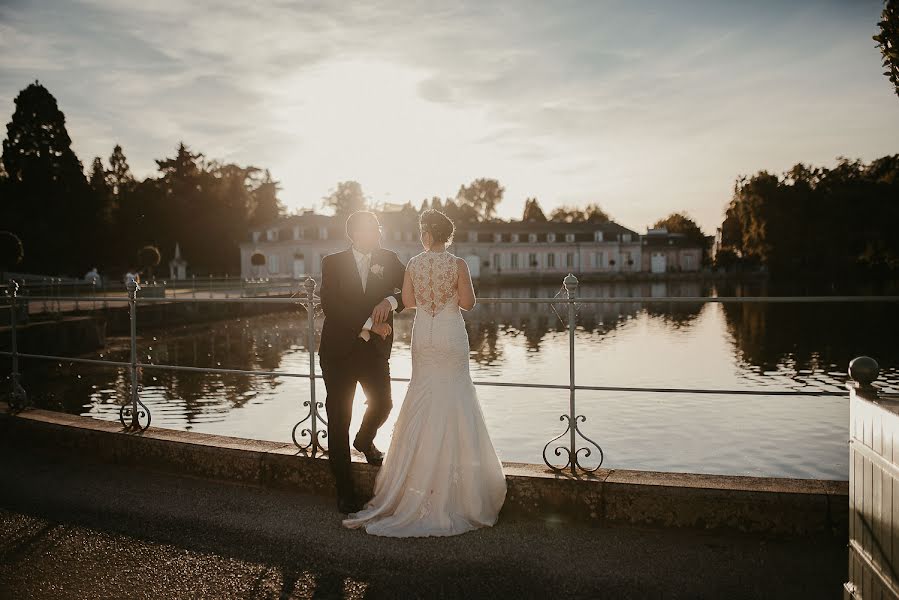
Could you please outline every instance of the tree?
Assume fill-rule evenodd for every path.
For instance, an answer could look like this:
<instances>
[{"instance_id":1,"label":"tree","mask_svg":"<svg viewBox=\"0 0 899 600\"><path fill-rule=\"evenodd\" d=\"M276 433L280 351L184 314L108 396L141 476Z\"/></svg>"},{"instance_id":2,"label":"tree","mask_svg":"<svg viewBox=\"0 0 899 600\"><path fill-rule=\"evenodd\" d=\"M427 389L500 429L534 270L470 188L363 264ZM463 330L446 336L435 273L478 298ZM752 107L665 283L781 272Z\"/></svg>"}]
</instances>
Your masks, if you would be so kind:
<instances>
[{"instance_id":1,"label":"tree","mask_svg":"<svg viewBox=\"0 0 899 600\"><path fill-rule=\"evenodd\" d=\"M95 157L92 164L88 182L92 192L93 199L91 212L97 216L95 226L99 228L92 240L95 251L99 252L104 249L104 243L112 236L116 214L116 203L109 182L108 173L105 168L100 157Z\"/></svg>"},{"instance_id":2,"label":"tree","mask_svg":"<svg viewBox=\"0 0 899 600\"><path fill-rule=\"evenodd\" d=\"M880 158L867 165L860 161L839 157L834 168L813 168L800 164L779 176L763 171L751 177L738 177L722 228L722 248L733 252L743 264L764 264L775 277L793 277L828 278L895 273L899 268L899 237L891 230L899 218L899 154Z\"/></svg>"},{"instance_id":3,"label":"tree","mask_svg":"<svg viewBox=\"0 0 899 600\"><path fill-rule=\"evenodd\" d=\"M91 193L81 163L71 148L71 141L65 126L65 118L54 97L37 81L21 91L15 99L15 109L7 128L7 138L3 140L2 160L7 179L4 186L4 213L10 219L6 226L18 233L30 250L22 269L47 272L74 272L89 251L81 238L89 232L94 219Z\"/></svg>"},{"instance_id":4,"label":"tree","mask_svg":"<svg viewBox=\"0 0 899 600\"><path fill-rule=\"evenodd\" d=\"M881 16L881 20L878 24L881 33L872 37L877 43L883 57L883 66L886 70L884 73L893 85L895 93L899 96L899 0L885 0L884 7Z\"/></svg>"},{"instance_id":5,"label":"tree","mask_svg":"<svg viewBox=\"0 0 899 600\"><path fill-rule=\"evenodd\" d=\"M15 182L38 183L46 181L56 182L76 188L85 183L82 164L71 149L71 141L65 126L65 117L58 107L56 99L37 81L21 91L15 100L16 109L10 122L7 126L7 137L3 143L3 164L9 178Z\"/></svg>"},{"instance_id":6,"label":"tree","mask_svg":"<svg viewBox=\"0 0 899 600\"><path fill-rule=\"evenodd\" d=\"M473 215L478 220L488 220L494 217L496 207L502 200L505 190L496 179L479 178L471 182L468 186L462 185L457 193L455 202L466 217Z\"/></svg>"},{"instance_id":7,"label":"tree","mask_svg":"<svg viewBox=\"0 0 899 600\"><path fill-rule=\"evenodd\" d=\"M706 236L692 218L683 212L677 212L669 215L663 219L656 221L653 227L658 228L664 227L668 232L684 234L688 240L702 248L702 258L705 263L708 250L708 244Z\"/></svg>"},{"instance_id":8,"label":"tree","mask_svg":"<svg viewBox=\"0 0 899 600\"><path fill-rule=\"evenodd\" d=\"M278 197L278 192L280 189L280 183L272 179L270 171L266 169L262 180L256 188L252 191L253 205L252 215L250 221L250 225L261 225L272 221L283 216L286 209Z\"/></svg>"},{"instance_id":9,"label":"tree","mask_svg":"<svg viewBox=\"0 0 899 600\"><path fill-rule=\"evenodd\" d=\"M107 181L107 174L101 158L98 156L93 159L89 180L89 184L94 191L106 194L110 192Z\"/></svg>"},{"instance_id":10,"label":"tree","mask_svg":"<svg viewBox=\"0 0 899 600\"><path fill-rule=\"evenodd\" d=\"M456 223L473 223L479 221L479 215L476 209L473 205L466 203L461 204L453 200L448 198L443 205L442 212L451 220Z\"/></svg>"},{"instance_id":11,"label":"tree","mask_svg":"<svg viewBox=\"0 0 899 600\"><path fill-rule=\"evenodd\" d=\"M604 211L595 203L590 203L583 209L564 205L556 208L551 212L550 220L554 222L579 223L606 223L610 221L608 214Z\"/></svg>"},{"instance_id":12,"label":"tree","mask_svg":"<svg viewBox=\"0 0 899 600\"><path fill-rule=\"evenodd\" d=\"M336 188L327 196L323 198L324 207L333 209L336 216L343 218L358 210L365 210L368 206L368 201L363 192L361 185L355 181L345 181L338 184Z\"/></svg>"},{"instance_id":13,"label":"tree","mask_svg":"<svg viewBox=\"0 0 899 600\"><path fill-rule=\"evenodd\" d=\"M525 202L522 219L525 222L547 222L547 219L536 198L528 198Z\"/></svg>"},{"instance_id":14,"label":"tree","mask_svg":"<svg viewBox=\"0 0 899 600\"><path fill-rule=\"evenodd\" d=\"M109 163L110 167L107 176L107 182L115 199L121 201L122 197L133 187L135 182L126 158L120 145L116 144L109 158Z\"/></svg>"},{"instance_id":15,"label":"tree","mask_svg":"<svg viewBox=\"0 0 899 600\"><path fill-rule=\"evenodd\" d=\"M595 203L590 203L585 208L585 220L589 223L605 223L610 222L610 216Z\"/></svg>"}]
</instances>

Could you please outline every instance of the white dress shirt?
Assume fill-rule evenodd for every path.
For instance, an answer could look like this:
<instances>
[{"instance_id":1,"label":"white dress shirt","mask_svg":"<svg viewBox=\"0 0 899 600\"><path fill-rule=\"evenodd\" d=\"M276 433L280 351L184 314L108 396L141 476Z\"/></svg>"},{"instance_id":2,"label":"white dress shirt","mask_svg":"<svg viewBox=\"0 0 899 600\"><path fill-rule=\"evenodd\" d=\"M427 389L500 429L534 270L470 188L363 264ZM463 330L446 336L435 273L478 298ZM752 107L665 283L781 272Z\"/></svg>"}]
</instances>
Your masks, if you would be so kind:
<instances>
[{"instance_id":1,"label":"white dress shirt","mask_svg":"<svg viewBox=\"0 0 899 600\"><path fill-rule=\"evenodd\" d=\"M368 277L371 266L371 253L364 253L353 247L352 248L355 260L362 284L363 292L365 291ZM358 336L367 341L370 339L370 329L374 325L370 316L363 326L362 330ZM398 305L396 300L392 295L386 297L392 308L395 311Z\"/></svg>"}]
</instances>

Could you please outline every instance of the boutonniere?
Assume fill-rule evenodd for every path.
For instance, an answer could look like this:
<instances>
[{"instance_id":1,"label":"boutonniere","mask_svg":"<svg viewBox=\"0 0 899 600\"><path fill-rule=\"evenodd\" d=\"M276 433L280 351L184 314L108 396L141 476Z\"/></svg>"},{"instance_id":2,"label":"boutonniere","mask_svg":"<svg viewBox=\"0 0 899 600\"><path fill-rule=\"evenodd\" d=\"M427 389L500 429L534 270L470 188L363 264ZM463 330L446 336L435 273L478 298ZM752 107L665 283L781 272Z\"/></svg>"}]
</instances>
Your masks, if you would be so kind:
<instances>
[{"instance_id":1,"label":"boutonniere","mask_svg":"<svg viewBox=\"0 0 899 600\"><path fill-rule=\"evenodd\" d=\"M383 276L383 271L384 269L382 265L378 264L373 264L370 269L371 273L376 276L381 277Z\"/></svg>"}]
</instances>

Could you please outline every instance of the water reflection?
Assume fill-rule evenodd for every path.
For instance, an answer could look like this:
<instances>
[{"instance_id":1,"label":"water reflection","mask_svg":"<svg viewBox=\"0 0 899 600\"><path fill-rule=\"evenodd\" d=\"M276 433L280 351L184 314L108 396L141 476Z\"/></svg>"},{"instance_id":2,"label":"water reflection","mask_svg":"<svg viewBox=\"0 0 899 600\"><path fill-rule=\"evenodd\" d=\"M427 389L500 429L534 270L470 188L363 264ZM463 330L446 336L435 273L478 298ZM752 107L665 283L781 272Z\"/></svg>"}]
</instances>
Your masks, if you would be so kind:
<instances>
[{"instance_id":1,"label":"water reflection","mask_svg":"<svg viewBox=\"0 0 899 600\"><path fill-rule=\"evenodd\" d=\"M759 396L595 392L579 392L579 412L589 417L582 429L603 447L608 467L847 479L847 397L765 396L767 390L842 391L848 360L863 353L876 357L882 367L881 384L899 390L899 352L893 343L899 328L894 304L805 304L614 302L577 305L576 364L579 384L602 386L750 389L762 391ZM288 442L291 428L305 413L302 404L310 395L308 378L189 372L147 368L143 373L142 397L153 413L153 425ZM305 375L308 369L306 314L300 311L149 331L139 330L139 357L146 363L262 370ZM466 314L474 380L568 384L567 305L482 304ZM505 461L541 462L542 445L561 431L558 416L567 410L567 391L479 387L478 392L497 451ZM106 419L117 419L119 403L127 397L127 370L89 365L50 364L24 359L22 381L36 405ZM730 295L763 295L770 290L741 286L717 288L695 282L587 285L578 290L581 297L600 298ZM409 377L412 312L397 317L392 372L394 377ZM552 297L561 290L553 287L521 286L478 290L481 297ZM386 450L406 387L404 382L393 383L395 407L375 442ZM99 356L114 360L128 360L128 339L114 338ZM364 408L361 390L357 395L351 428L358 428ZM315 384L319 400L326 396L320 380ZM323 321L316 319L316 337Z\"/></svg>"}]
</instances>

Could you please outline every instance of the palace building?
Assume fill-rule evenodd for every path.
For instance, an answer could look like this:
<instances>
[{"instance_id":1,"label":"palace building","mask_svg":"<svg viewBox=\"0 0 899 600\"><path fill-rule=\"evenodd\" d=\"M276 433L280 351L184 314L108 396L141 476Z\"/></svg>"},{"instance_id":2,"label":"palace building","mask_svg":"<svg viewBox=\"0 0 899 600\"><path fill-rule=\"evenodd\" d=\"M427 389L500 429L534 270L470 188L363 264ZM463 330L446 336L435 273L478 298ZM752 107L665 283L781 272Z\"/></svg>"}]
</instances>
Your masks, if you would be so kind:
<instances>
[{"instance_id":1,"label":"palace building","mask_svg":"<svg viewBox=\"0 0 899 600\"><path fill-rule=\"evenodd\" d=\"M616 223L564 223L558 222L488 221L458 225L449 251L465 259L474 278L516 279L560 278L569 271L581 277L634 273L663 273L675 271L697 271L701 269L702 248L681 234L650 228L644 236ZM348 246L342 219L308 210L300 214L284 217L248 232L248 239L240 245L242 278L300 278L320 276L321 258ZM382 246L397 252L403 262L422 251L418 232L417 214L414 210L376 211L383 228ZM264 266L253 266L251 256L258 252L266 258Z\"/></svg>"}]
</instances>

